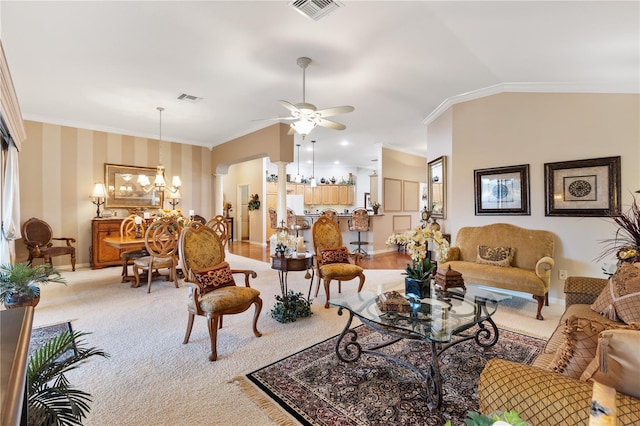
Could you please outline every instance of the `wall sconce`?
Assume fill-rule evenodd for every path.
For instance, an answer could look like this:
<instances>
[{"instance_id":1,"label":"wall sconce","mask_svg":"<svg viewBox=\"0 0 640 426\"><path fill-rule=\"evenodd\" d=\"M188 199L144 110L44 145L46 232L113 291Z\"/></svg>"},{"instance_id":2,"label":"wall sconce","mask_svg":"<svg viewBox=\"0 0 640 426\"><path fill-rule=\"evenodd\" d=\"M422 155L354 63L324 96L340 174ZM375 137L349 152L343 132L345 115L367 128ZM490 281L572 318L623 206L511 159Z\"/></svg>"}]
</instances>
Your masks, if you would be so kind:
<instances>
[{"instance_id":1,"label":"wall sconce","mask_svg":"<svg viewBox=\"0 0 640 426\"><path fill-rule=\"evenodd\" d=\"M95 183L92 195L91 197L93 198L92 202L97 206L96 217L97 218L101 217L100 212L100 206L105 204L106 199L107 195L106 190L104 183Z\"/></svg>"},{"instance_id":2,"label":"wall sconce","mask_svg":"<svg viewBox=\"0 0 640 426\"><path fill-rule=\"evenodd\" d=\"M179 189L174 192L171 192L169 196L169 203L172 207L172 208L174 211L176 206L180 201L181 197Z\"/></svg>"}]
</instances>

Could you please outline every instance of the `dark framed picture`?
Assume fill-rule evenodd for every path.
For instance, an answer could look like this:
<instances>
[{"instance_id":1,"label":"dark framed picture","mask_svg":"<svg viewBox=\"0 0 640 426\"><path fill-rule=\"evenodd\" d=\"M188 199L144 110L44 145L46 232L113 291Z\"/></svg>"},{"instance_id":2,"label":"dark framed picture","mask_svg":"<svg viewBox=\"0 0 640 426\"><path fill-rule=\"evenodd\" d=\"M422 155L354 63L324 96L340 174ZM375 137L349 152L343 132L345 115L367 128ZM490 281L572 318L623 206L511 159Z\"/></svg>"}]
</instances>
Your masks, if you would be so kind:
<instances>
[{"instance_id":1,"label":"dark framed picture","mask_svg":"<svg viewBox=\"0 0 640 426\"><path fill-rule=\"evenodd\" d=\"M621 180L621 156L550 163L545 163L545 197L546 203L545 216L596 216L603 217L612 214L615 210L619 209Z\"/></svg>"},{"instance_id":2,"label":"dark framed picture","mask_svg":"<svg viewBox=\"0 0 640 426\"><path fill-rule=\"evenodd\" d=\"M521 165L474 170L475 194L475 215L530 215L529 194L529 164Z\"/></svg>"},{"instance_id":3,"label":"dark framed picture","mask_svg":"<svg viewBox=\"0 0 640 426\"><path fill-rule=\"evenodd\" d=\"M364 195L364 205L365 209L371 210L372 209L371 202L371 196L369 192L365 192Z\"/></svg>"}]
</instances>

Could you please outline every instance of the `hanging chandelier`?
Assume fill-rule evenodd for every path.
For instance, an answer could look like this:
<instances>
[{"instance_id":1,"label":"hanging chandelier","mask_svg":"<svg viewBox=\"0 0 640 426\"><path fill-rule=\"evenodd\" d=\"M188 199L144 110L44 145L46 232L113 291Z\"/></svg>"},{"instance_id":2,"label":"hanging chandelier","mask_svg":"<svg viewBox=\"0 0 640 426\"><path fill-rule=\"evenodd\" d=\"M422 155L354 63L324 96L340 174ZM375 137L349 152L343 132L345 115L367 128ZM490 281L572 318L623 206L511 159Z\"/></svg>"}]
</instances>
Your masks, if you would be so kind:
<instances>
[{"instance_id":1,"label":"hanging chandelier","mask_svg":"<svg viewBox=\"0 0 640 426\"><path fill-rule=\"evenodd\" d=\"M154 185L158 191L168 190L170 193L174 194L178 193L181 186L181 180L179 176L173 176L171 186L167 186L166 182L164 178L164 172L165 168L161 163L157 167L155 180L154 181ZM159 145L162 141L162 113L165 109L162 107L155 108L159 111ZM173 199L177 198L174 195Z\"/></svg>"}]
</instances>

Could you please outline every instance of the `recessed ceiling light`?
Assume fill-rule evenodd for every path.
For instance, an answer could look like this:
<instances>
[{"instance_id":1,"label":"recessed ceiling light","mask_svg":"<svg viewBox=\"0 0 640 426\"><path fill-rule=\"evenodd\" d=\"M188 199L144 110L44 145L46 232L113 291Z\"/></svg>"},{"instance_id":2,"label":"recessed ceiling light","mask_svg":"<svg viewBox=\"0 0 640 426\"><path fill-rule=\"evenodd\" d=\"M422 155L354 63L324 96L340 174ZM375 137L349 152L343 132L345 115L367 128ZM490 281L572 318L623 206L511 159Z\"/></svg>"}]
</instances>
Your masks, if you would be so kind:
<instances>
[{"instance_id":1,"label":"recessed ceiling light","mask_svg":"<svg viewBox=\"0 0 640 426\"><path fill-rule=\"evenodd\" d=\"M341 144L339 145L345 146L349 145L349 142L347 141L343 141L339 143Z\"/></svg>"},{"instance_id":2,"label":"recessed ceiling light","mask_svg":"<svg viewBox=\"0 0 640 426\"><path fill-rule=\"evenodd\" d=\"M334 164L338 165L339 163L340 165L340 161L336 160L335 162L334 160Z\"/></svg>"}]
</instances>

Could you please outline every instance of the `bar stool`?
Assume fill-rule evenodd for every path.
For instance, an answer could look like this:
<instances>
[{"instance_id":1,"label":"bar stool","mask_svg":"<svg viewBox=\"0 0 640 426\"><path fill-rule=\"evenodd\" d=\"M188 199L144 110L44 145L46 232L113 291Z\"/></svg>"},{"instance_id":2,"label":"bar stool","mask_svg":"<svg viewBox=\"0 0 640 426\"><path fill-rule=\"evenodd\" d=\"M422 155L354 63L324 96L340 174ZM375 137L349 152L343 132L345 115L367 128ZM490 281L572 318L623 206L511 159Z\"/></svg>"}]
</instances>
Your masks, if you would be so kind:
<instances>
[{"instance_id":1,"label":"bar stool","mask_svg":"<svg viewBox=\"0 0 640 426\"><path fill-rule=\"evenodd\" d=\"M331 208L327 208L323 210L322 209L321 216L326 216L330 219L339 224L339 219L337 210Z\"/></svg>"},{"instance_id":2,"label":"bar stool","mask_svg":"<svg viewBox=\"0 0 640 426\"><path fill-rule=\"evenodd\" d=\"M351 245L357 245L357 249L354 250L353 253L358 253L364 256L368 255L367 251L362 248L362 245L366 245L369 243L361 241L361 232L368 232L370 228L370 218L368 213L366 209L362 208L356 208L353 212L351 218L348 223L348 227L350 231L358 232L358 240L350 242Z\"/></svg>"}]
</instances>

